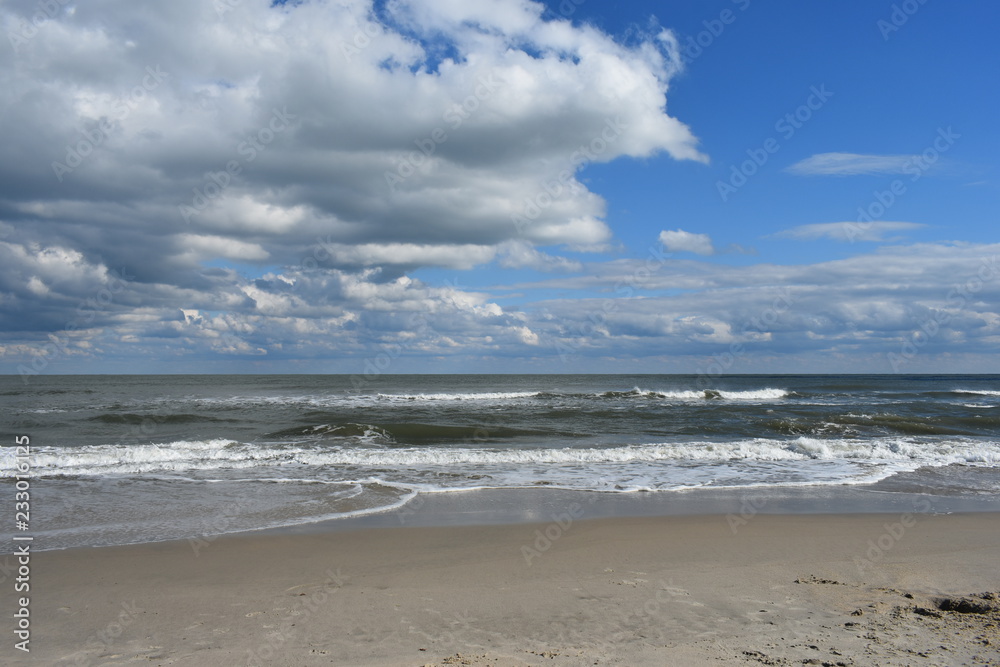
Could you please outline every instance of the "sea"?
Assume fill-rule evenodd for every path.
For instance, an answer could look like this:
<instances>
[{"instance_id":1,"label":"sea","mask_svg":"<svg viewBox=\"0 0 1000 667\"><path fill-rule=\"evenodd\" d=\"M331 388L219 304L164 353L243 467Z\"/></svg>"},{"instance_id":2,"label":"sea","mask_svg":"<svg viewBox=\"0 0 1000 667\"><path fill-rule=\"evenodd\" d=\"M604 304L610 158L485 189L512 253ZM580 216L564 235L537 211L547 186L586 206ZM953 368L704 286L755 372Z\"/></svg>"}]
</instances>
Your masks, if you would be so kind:
<instances>
[{"instance_id":1,"label":"sea","mask_svg":"<svg viewBox=\"0 0 1000 667\"><path fill-rule=\"evenodd\" d=\"M562 489L604 494L654 494L663 497L707 489L872 488L996 501L1000 496L1000 375L738 375L715 378L686 375L371 375L133 375L0 377L0 478L4 501L13 514L16 474L30 480L31 529L38 549L129 544L282 527L396 511L428 495L446 493L471 500L485 489ZM29 473L18 472L15 440L19 436L30 437Z\"/></svg>"}]
</instances>

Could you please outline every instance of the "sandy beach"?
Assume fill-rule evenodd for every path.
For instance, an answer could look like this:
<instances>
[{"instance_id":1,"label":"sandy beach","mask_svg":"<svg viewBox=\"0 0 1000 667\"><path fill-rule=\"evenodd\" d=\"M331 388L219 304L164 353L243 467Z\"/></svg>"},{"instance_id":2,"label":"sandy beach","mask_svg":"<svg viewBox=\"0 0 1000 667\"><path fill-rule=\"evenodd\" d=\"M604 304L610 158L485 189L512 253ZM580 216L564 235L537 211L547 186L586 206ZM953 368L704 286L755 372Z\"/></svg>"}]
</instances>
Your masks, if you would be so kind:
<instances>
[{"instance_id":1,"label":"sandy beach","mask_svg":"<svg viewBox=\"0 0 1000 667\"><path fill-rule=\"evenodd\" d=\"M42 552L32 555L31 654L14 650L10 634L2 652L4 664L297 665L518 665L997 665L1000 655L1000 513L931 514L710 515L587 519L584 506L571 504L552 521L534 524L376 528L284 534L266 533L119 547ZM12 598L5 594L3 617L12 618Z\"/></svg>"}]
</instances>

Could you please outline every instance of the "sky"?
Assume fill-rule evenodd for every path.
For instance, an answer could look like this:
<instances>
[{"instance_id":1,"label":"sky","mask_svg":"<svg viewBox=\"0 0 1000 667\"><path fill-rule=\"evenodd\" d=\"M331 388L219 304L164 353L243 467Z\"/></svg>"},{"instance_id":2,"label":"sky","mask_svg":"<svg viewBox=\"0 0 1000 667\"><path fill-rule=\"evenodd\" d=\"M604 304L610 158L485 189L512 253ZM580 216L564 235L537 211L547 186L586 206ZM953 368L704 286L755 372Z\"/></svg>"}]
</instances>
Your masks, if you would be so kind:
<instances>
[{"instance_id":1,"label":"sky","mask_svg":"<svg viewBox=\"0 0 1000 667\"><path fill-rule=\"evenodd\" d=\"M737 373L1000 373L1000 133L997 129L1000 5L986 0L952 3L941 0L716 0L661 2L458 0L181 0L149 4L123 0L6 0L0 6L0 192L0 372L24 376L79 373L347 373L372 378L384 373L697 373L710 379Z\"/></svg>"}]
</instances>

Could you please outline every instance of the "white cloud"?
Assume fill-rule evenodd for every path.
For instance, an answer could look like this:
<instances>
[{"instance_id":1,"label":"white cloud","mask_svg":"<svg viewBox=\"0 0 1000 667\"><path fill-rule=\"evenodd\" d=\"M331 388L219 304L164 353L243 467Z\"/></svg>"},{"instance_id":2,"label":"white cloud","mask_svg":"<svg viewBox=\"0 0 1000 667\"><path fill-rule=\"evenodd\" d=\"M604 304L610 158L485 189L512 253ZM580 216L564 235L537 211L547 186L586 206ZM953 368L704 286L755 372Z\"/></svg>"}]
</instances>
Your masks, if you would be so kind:
<instances>
[{"instance_id":1,"label":"white cloud","mask_svg":"<svg viewBox=\"0 0 1000 667\"><path fill-rule=\"evenodd\" d=\"M832 152L813 155L790 166L785 170L791 173L801 175L825 175L842 176L884 174L920 173L921 169L918 162L920 155L878 155Z\"/></svg>"},{"instance_id":2,"label":"white cloud","mask_svg":"<svg viewBox=\"0 0 1000 667\"><path fill-rule=\"evenodd\" d=\"M240 261L268 260L269 253L257 243L249 243L229 238L218 236L187 234L181 234L178 239L181 245L192 250L194 256L207 259L224 258Z\"/></svg>"},{"instance_id":3,"label":"white cloud","mask_svg":"<svg viewBox=\"0 0 1000 667\"><path fill-rule=\"evenodd\" d=\"M273 3L256 0L220 5L196 0L155 3L95 0L46 21L18 50L0 48L0 105L8 128L0 163L0 303L8 373L32 358L48 359L44 372L72 371L69 355L104 371L107 360L128 359L130 370L187 360L196 371L218 357L276 360L279 370L323 370L361 372L363 360L386 349L399 350L392 369L405 367L407 358L474 359L536 355L567 371L555 345L611 360L662 354L715 354L742 340L775 355L838 353L851 347L882 357L940 312L949 318L921 354L956 346L987 358L998 353L997 279L957 305L947 299L951 284L977 275L982 259L999 253L997 246L923 245L887 249L846 260L801 266L757 265L738 267L675 259L650 268L650 259L582 263L558 255L564 249L606 249L614 243L604 199L576 177L587 163L658 154L704 163L693 129L667 113L668 91L681 62L670 34L655 27L618 41L594 26L557 19L529 0L400 0L375 6L369 1ZM454 286L436 288L406 275L419 266L460 271L489 263L565 274L517 289L557 294L541 313L529 300ZM804 161L816 173L898 173L906 156L827 156ZM677 229L659 234L665 250L708 256L737 247L715 248L710 236ZM745 328L788 289L795 307L766 331ZM0 5L0 22L11 27L31 18L37 3L12 2ZM877 240L916 228L875 223L858 238ZM803 226L792 237L832 238L835 229ZM259 267L259 278L217 264L219 259ZM78 165L72 154L91 137L95 144ZM186 222L177 207L205 205ZM53 161L74 164L69 173L54 174ZM67 340L64 354L48 335Z\"/></svg>"},{"instance_id":4,"label":"white cloud","mask_svg":"<svg viewBox=\"0 0 1000 667\"><path fill-rule=\"evenodd\" d=\"M927 227L923 224L907 222L875 221L866 223L850 222L821 223L802 225L774 234L773 237L801 240L815 240L823 238L847 242L863 241L874 242L897 241L903 236L886 237L889 233L910 231Z\"/></svg>"},{"instance_id":5,"label":"white cloud","mask_svg":"<svg viewBox=\"0 0 1000 667\"><path fill-rule=\"evenodd\" d=\"M664 154L679 160L707 161L691 128L666 112L668 87L682 65L673 36L655 25L622 41L590 25L559 19L531 0L413 0L286 3L254 0L225 4L188 0L160 3L101 0L55 15L15 49L0 49L0 91L0 112L11 128L0 163L0 206L3 210L0 279L4 324L30 344L75 322L79 301L103 293L113 270L128 273L127 286L95 312L79 335L105 341L93 351L121 349L159 359L161 341L180 337L227 354L352 354L376 337L408 329L408 312L441 318L419 344L423 352L473 345L490 325L508 333L495 339L536 345L529 325L483 295L456 289L443 292L399 279L420 266L462 271L488 263L556 272L576 272L581 264L558 255L560 249L602 249L612 242L604 200L576 177L587 164ZM19 27L37 7L7 2L0 9L1 24ZM210 311L228 316L225 341L215 336ZM224 262L270 272L251 281ZM301 340L303 330L327 342L314 347Z\"/></svg>"},{"instance_id":6,"label":"white cloud","mask_svg":"<svg viewBox=\"0 0 1000 667\"><path fill-rule=\"evenodd\" d=\"M947 359L963 359L963 372L995 368L990 356L1000 352L1000 244L984 245L955 243L883 247L876 252L847 259L813 264L731 266L683 259L653 265L648 259L622 260L587 266L587 275L546 280L532 285L512 286L522 292L534 288L547 292L602 291L617 294L632 284L631 298L616 300L609 310L606 297L553 299L538 304L544 315L535 318L533 328L542 339L555 340L584 364L599 358L627 359L648 356L651 349L676 364L685 359L677 372L693 372L733 353L731 373L794 368L793 358L812 369L834 369L842 371L894 372L890 354L905 360L904 369L947 368ZM912 341L921 341L914 354ZM772 366L759 364L771 358Z\"/></svg>"},{"instance_id":7,"label":"white cloud","mask_svg":"<svg viewBox=\"0 0 1000 667\"><path fill-rule=\"evenodd\" d=\"M679 229L672 231L660 231L659 240L666 250L670 252L688 252L703 255L712 255L716 252L709 235L693 233Z\"/></svg>"},{"instance_id":8,"label":"white cloud","mask_svg":"<svg viewBox=\"0 0 1000 667\"><path fill-rule=\"evenodd\" d=\"M505 268L530 268L538 271L549 272L577 272L583 269L582 263L563 257L555 256L539 251L524 241L509 241L501 246L499 265Z\"/></svg>"}]
</instances>

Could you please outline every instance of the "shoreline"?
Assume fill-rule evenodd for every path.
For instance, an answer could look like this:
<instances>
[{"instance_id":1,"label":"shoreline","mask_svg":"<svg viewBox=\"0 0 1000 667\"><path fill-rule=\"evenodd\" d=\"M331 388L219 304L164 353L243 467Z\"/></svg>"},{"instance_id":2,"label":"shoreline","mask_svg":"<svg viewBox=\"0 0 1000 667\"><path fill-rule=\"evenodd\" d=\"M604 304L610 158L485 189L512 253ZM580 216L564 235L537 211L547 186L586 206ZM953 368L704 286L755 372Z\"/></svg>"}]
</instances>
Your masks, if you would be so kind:
<instances>
[{"instance_id":1,"label":"shoreline","mask_svg":"<svg viewBox=\"0 0 1000 667\"><path fill-rule=\"evenodd\" d=\"M326 518L290 524L227 532L204 532L188 536L114 544L45 547L45 533L37 534L33 546L35 552L99 549L174 542L211 542L224 537L281 535L300 535L331 532L337 533L379 528L516 525L551 522L568 516L574 520L642 518L719 515L737 526L758 515L854 515L898 513L939 514L1000 512L1000 496L982 493L962 495L913 491L895 481L882 480L873 484L851 485L753 486L641 492L603 492L544 487L532 488L499 488L422 492L402 505L346 517ZM0 546L0 559L14 551L9 543Z\"/></svg>"},{"instance_id":2,"label":"shoreline","mask_svg":"<svg viewBox=\"0 0 1000 667\"><path fill-rule=\"evenodd\" d=\"M513 509L484 499L485 508L452 518L454 525L418 525L441 515L442 503L430 499L401 525L313 524L306 530L284 529L227 535L193 544L189 540L40 552L32 556L32 652L27 658L8 643L0 653L6 664L68 664L330 665L411 666L460 664L507 667L532 665L795 664L894 665L987 664L1000 662L1000 511L913 514L894 497L896 510L879 513L802 513L810 505L792 497L775 500L738 523L725 513L597 517L620 510L597 501L574 508L583 495L548 493L535 522L481 523L483 515L502 518ZM939 607L948 600L983 606L984 613L964 613ZM12 619L12 596L4 596L0 615Z\"/></svg>"},{"instance_id":3,"label":"shoreline","mask_svg":"<svg viewBox=\"0 0 1000 667\"><path fill-rule=\"evenodd\" d=\"M895 490L882 481L871 485L819 485L704 488L675 491L614 493L553 488L486 489L422 493L401 507L358 516L332 519L267 529L275 534L350 531L370 528L413 527L482 526L547 522L579 505L581 519L729 515L745 519L761 514L791 515L916 513L933 514L1000 512L1000 497L993 495L955 495Z\"/></svg>"}]
</instances>

